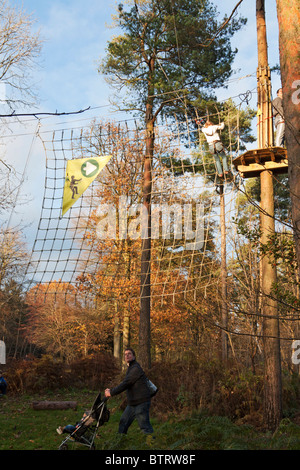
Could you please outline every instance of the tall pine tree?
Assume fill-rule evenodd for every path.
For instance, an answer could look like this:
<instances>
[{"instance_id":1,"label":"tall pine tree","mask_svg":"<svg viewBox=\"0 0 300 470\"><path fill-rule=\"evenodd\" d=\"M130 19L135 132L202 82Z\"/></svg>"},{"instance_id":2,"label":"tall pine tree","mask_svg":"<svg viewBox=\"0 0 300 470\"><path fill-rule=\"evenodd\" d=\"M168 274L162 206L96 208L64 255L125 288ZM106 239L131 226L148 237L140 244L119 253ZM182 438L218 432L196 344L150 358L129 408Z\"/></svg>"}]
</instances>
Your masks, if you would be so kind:
<instances>
[{"instance_id":1,"label":"tall pine tree","mask_svg":"<svg viewBox=\"0 0 300 470\"><path fill-rule=\"evenodd\" d=\"M144 118L147 133L144 163L143 203L147 212L147 230L142 241L141 268L141 299L139 349L139 360L146 367L150 367L150 322L151 276L150 266L151 256L151 212L152 164L155 133L155 124L159 115L176 113L178 118L196 105L205 109L206 100L214 98L214 88L222 86L232 73L231 67L237 51L231 49L230 38L245 22L243 18L219 21L216 7L208 0L136 0L125 8L121 3L118 7L116 25L124 33L115 37L108 43L106 56L100 66L99 71L105 75L113 86L120 90L126 89L127 94L122 100L125 109L137 113Z\"/></svg>"},{"instance_id":2,"label":"tall pine tree","mask_svg":"<svg viewBox=\"0 0 300 470\"><path fill-rule=\"evenodd\" d=\"M300 274L300 173L299 160L300 138L300 62L299 58L300 42L300 5L299 0L277 0L277 11L279 26L279 39L280 61L281 75L283 91L283 106L286 124L285 129L286 145L289 164L289 182L292 207L292 214L294 231L299 272Z\"/></svg>"}]
</instances>

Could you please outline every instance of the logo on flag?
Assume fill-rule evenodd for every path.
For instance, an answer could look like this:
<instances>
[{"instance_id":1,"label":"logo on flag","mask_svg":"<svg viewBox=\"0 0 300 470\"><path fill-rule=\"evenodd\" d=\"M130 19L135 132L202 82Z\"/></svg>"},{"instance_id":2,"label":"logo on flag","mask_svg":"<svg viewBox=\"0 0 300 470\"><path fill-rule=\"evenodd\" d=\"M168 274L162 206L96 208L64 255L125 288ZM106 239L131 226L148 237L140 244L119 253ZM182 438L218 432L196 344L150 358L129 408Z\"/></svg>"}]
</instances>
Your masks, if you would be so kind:
<instances>
[{"instance_id":1,"label":"logo on flag","mask_svg":"<svg viewBox=\"0 0 300 470\"><path fill-rule=\"evenodd\" d=\"M66 213L81 196L102 170L111 158L110 154L105 156L70 160L67 163L65 183L63 197L62 216Z\"/></svg>"}]
</instances>

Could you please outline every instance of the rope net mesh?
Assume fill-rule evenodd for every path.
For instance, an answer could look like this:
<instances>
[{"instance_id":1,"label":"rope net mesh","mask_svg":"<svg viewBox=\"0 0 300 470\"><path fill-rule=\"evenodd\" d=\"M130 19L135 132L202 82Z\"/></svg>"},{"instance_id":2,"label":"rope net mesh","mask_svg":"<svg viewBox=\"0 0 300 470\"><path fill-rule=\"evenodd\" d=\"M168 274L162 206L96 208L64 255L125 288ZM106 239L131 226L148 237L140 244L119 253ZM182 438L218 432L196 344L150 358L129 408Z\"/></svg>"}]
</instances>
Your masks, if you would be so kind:
<instances>
[{"instance_id":1,"label":"rope net mesh","mask_svg":"<svg viewBox=\"0 0 300 470\"><path fill-rule=\"evenodd\" d=\"M140 296L141 249L146 217L143 204L143 180L146 131L135 122L131 127L127 123L95 122L91 125L78 129L55 130L48 140L39 135L42 140L46 156L45 188L40 220L26 274L29 292L36 297L63 296L65 300L94 305L99 301L115 299L138 300ZM224 194L226 219L233 217L236 211L235 197L238 181L217 181L215 166L205 150L205 137L189 119L184 122L156 126L152 165L151 214L151 297L156 300L195 297L200 290L204 292L213 283L219 282L220 270L220 260L219 193ZM71 208L62 217L62 201L66 178L66 165L69 160L81 158L90 158L111 154L111 159L93 182ZM230 130L230 148L228 154L229 163L238 151L238 116L234 115L237 123Z\"/></svg>"}]
</instances>

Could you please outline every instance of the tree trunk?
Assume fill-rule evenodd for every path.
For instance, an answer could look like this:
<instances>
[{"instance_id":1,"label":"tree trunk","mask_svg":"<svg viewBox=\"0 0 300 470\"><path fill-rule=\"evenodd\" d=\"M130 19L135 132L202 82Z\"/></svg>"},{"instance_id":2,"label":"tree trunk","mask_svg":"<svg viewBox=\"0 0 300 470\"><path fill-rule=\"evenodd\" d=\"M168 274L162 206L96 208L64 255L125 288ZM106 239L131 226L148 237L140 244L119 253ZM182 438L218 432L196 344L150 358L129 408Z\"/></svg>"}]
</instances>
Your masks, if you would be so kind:
<instances>
[{"instance_id":1,"label":"tree trunk","mask_svg":"<svg viewBox=\"0 0 300 470\"><path fill-rule=\"evenodd\" d=\"M258 96L258 127L257 125L258 133L258 148L267 148L273 145L273 126L271 116L272 116L271 93L271 88L270 71L268 63L267 35L266 31L265 10L265 0L256 0L257 41L258 49L258 67L257 74L258 84L257 88Z\"/></svg>"},{"instance_id":2,"label":"tree trunk","mask_svg":"<svg viewBox=\"0 0 300 470\"><path fill-rule=\"evenodd\" d=\"M274 260L271 255L265 255L262 260L262 303L263 325L264 365L264 409L265 421L268 428L273 431L277 428L282 417L281 373L280 334L276 299L272 299L272 288L275 283L277 278ZM272 173L264 170L261 174L261 206L262 210L261 217L261 242L264 246L268 241L270 235L274 234L275 229L274 216L274 207L273 180Z\"/></svg>"},{"instance_id":3,"label":"tree trunk","mask_svg":"<svg viewBox=\"0 0 300 470\"><path fill-rule=\"evenodd\" d=\"M126 308L124 312L123 327L123 346L124 352L126 348L130 346L130 313L129 313Z\"/></svg>"},{"instance_id":4,"label":"tree trunk","mask_svg":"<svg viewBox=\"0 0 300 470\"><path fill-rule=\"evenodd\" d=\"M151 204L152 182L152 165L154 142L154 129L153 108L151 103L148 103L146 113L146 150L144 164L143 200L144 212L143 216L142 241L141 266L140 309L139 338L139 361L144 368L151 368L151 356L150 352L151 338L150 322L151 308Z\"/></svg>"},{"instance_id":5,"label":"tree trunk","mask_svg":"<svg viewBox=\"0 0 300 470\"><path fill-rule=\"evenodd\" d=\"M276 265L271 254L266 254L261 260L261 284L263 327L264 357L264 412L266 425L271 430L275 430L281 420L282 414L281 389L281 366L279 324L276 298L272 299L272 289L276 281ZM271 83L268 63L267 42L264 0L256 0L257 39L258 47L258 109L259 113L258 130L258 142L259 148L267 148L273 145L272 129L270 125L271 119ZM272 172L265 170L260 174L261 186L261 211L260 215L261 243L264 247L269 242L269 238L275 234L273 177Z\"/></svg>"},{"instance_id":6,"label":"tree trunk","mask_svg":"<svg viewBox=\"0 0 300 470\"><path fill-rule=\"evenodd\" d=\"M114 324L114 332L113 349L113 353L114 357L118 360L119 364L121 361L121 340L120 321L118 309L118 303L119 302L115 301L115 305Z\"/></svg>"},{"instance_id":7,"label":"tree trunk","mask_svg":"<svg viewBox=\"0 0 300 470\"><path fill-rule=\"evenodd\" d=\"M222 331L221 335L222 341L222 359L225 363L228 358L228 335L227 331L228 325L228 319L227 296L227 276L226 253L226 233L225 210L224 185L222 184L220 187L220 214L221 236L221 315Z\"/></svg>"},{"instance_id":8,"label":"tree trunk","mask_svg":"<svg viewBox=\"0 0 300 470\"><path fill-rule=\"evenodd\" d=\"M285 134L288 159L288 168L290 192L292 207L292 215L297 258L299 271L300 273L300 173L299 158L300 136L300 63L299 57L300 43L300 5L299 0L277 0L277 11L279 26L279 41L280 59L281 77L283 92L283 106L285 118Z\"/></svg>"},{"instance_id":9,"label":"tree trunk","mask_svg":"<svg viewBox=\"0 0 300 470\"><path fill-rule=\"evenodd\" d=\"M123 351L124 353L126 349L130 347L130 315L126 308L124 311L123 322ZM127 364L123 354L122 361L122 367L123 371L127 371Z\"/></svg>"}]
</instances>

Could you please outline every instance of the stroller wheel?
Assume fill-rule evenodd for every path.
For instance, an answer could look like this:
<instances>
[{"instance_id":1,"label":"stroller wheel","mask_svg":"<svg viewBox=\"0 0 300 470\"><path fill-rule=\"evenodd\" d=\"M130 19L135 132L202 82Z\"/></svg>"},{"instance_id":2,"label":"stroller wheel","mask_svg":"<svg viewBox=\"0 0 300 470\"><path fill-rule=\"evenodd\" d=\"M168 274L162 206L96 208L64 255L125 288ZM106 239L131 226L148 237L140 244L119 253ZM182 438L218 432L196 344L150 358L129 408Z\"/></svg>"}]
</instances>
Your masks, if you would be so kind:
<instances>
[{"instance_id":1,"label":"stroller wheel","mask_svg":"<svg viewBox=\"0 0 300 470\"><path fill-rule=\"evenodd\" d=\"M68 445L65 443L63 444L59 447L59 450L68 450Z\"/></svg>"}]
</instances>

